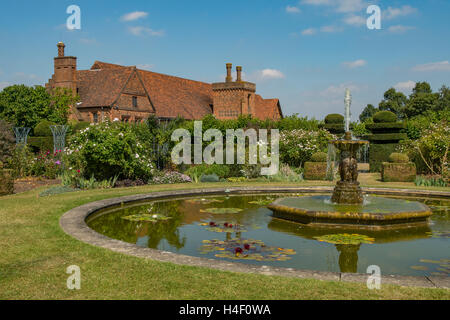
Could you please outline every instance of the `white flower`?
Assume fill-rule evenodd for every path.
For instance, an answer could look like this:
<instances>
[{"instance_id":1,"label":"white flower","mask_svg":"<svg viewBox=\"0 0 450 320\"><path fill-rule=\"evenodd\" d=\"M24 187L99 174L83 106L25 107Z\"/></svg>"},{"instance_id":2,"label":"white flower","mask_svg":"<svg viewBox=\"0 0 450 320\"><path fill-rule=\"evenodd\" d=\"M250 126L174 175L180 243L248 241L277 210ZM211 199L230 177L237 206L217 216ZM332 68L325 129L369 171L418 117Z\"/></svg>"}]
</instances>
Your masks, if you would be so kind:
<instances>
[{"instance_id":1,"label":"white flower","mask_svg":"<svg viewBox=\"0 0 450 320\"><path fill-rule=\"evenodd\" d=\"M158 216L156 214L151 217L153 218L157 218Z\"/></svg>"},{"instance_id":2,"label":"white flower","mask_svg":"<svg viewBox=\"0 0 450 320\"><path fill-rule=\"evenodd\" d=\"M139 157L139 155L137 154L135 154L135 158L138 159Z\"/></svg>"}]
</instances>

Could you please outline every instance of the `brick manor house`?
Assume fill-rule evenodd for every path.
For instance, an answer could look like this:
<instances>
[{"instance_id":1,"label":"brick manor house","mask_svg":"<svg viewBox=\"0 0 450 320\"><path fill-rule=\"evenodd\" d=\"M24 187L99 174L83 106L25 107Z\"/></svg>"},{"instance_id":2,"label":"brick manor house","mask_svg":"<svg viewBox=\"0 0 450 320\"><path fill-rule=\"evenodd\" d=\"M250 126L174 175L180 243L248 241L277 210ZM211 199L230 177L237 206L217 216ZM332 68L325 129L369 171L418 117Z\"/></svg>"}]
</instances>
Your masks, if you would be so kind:
<instances>
[{"instance_id":1,"label":"brick manor house","mask_svg":"<svg viewBox=\"0 0 450 320\"><path fill-rule=\"evenodd\" d=\"M80 96L80 102L72 108L71 118L82 121L97 122L117 119L127 122L140 122L152 115L162 120L169 120L180 116L186 119L200 119L206 115L212 114L219 119L234 119L241 115L251 115L255 118L276 120L283 117L279 99L264 99L256 93L256 84L241 80L242 67L236 67L237 78L234 82L231 75L232 65L226 64L227 74L225 82L211 84L138 69L134 65L130 67L96 61L89 70L77 70L77 58L72 56L65 56L65 43L58 42L58 56L54 58L54 73L46 86L47 90L58 87L68 88Z\"/></svg>"}]
</instances>

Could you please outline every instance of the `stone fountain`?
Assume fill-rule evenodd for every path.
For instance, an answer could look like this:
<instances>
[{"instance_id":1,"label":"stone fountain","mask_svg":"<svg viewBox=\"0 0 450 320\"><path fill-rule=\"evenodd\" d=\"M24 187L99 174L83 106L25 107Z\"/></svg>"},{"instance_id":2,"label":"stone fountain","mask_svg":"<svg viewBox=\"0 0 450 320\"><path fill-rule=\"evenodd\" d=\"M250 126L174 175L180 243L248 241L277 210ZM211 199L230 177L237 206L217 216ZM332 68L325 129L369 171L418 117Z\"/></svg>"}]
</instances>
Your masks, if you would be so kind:
<instances>
[{"instance_id":1,"label":"stone fountain","mask_svg":"<svg viewBox=\"0 0 450 320\"><path fill-rule=\"evenodd\" d=\"M432 213L428 207L420 202L378 197L364 197L358 180L358 173L357 152L362 146L367 145L368 141L353 139L350 129L350 115L351 97L350 92L347 88L345 98L345 135L340 139L331 142L340 152L339 171L340 179L335 186L332 196L313 196L282 198L277 200L268 206L273 212L274 217L310 225L321 226L339 225L375 228L400 227L408 227L412 224L424 224Z\"/></svg>"}]
</instances>

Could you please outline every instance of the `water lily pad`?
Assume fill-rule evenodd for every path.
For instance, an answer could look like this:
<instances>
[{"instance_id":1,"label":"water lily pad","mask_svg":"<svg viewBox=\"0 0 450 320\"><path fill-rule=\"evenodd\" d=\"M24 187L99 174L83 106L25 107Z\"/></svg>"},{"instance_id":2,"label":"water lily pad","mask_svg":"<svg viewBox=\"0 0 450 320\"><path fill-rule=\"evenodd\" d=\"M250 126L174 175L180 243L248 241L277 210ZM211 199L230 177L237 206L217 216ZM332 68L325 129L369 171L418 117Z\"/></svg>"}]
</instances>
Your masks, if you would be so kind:
<instances>
[{"instance_id":1,"label":"water lily pad","mask_svg":"<svg viewBox=\"0 0 450 320\"><path fill-rule=\"evenodd\" d=\"M441 261L432 260L426 259L420 259L419 261L423 263L437 264L441 264Z\"/></svg>"},{"instance_id":2,"label":"water lily pad","mask_svg":"<svg viewBox=\"0 0 450 320\"><path fill-rule=\"evenodd\" d=\"M203 209L199 211L205 213L218 214L234 214L243 211L243 209L237 208L206 208L208 209Z\"/></svg>"},{"instance_id":3,"label":"water lily pad","mask_svg":"<svg viewBox=\"0 0 450 320\"><path fill-rule=\"evenodd\" d=\"M365 235L357 234L348 234L344 233L346 234L332 234L315 237L314 238L319 241L321 242L325 242L333 244L338 244L357 245L362 243L371 244L376 240Z\"/></svg>"},{"instance_id":4,"label":"water lily pad","mask_svg":"<svg viewBox=\"0 0 450 320\"><path fill-rule=\"evenodd\" d=\"M189 203L200 204L198 203L202 204L219 203L225 202L223 201L225 200L213 199L189 199L185 201Z\"/></svg>"},{"instance_id":5,"label":"water lily pad","mask_svg":"<svg viewBox=\"0 0 450 320\"><path fill-rule=\"evenodd\" d=\"M158 214L137 214L133 215L122 217L122 219L135 222L152 222L165 221L171 219L171 217L168 217L164 215Z\"/></svg>"},{"instance_id":6,"label":"water lily pad","mask_svg":"<svg viewBox=\"0 0 450 320\"><path fill-rule=\"evenodd\" d=\"M428 269L428 267L424 266L412 266L409 268L416 270L423 271L427 271Z\"/></svg>"},{"instance_id":7,"label":"water lily pad","mask_svg":"<svg viewBox=\"0 0 450 320\"><path fill-rule=\"evenodd\" d=\"M270 246L266 246L263 241L251 239L241 239L235 238L227 241L213 240L204 240L203 245L200 249L201 253L205 254L217 251L219 252L214 255L220 258L225 258L235 260L245 260L268 261L285 261L289 259L291 255L295 255L297 253L292 249L288 249Z\"/></svg>"},{"instance_id":8,"label":"water lily pad","mask_svg":"<svg viewBox=\"0 0 450 320\"><path fill-rule=\"evenodd\" d=\"M447 239L450 238L450 231L433 231L431 232L426 232L426 234L431 236L433 238L443 238Z\"/></svg>"},{"instance_id":9,"label":"water lily pad","mask_svg":"<svg viewBox=\"0 0 450 320\"><path fill-rule=\"evenodd\" d=\"M242 232L246 232L248 231L244 225L234 223L230 223L224 222L226 223L204 222L206 223L201 223L198 225L205 226L207 231L215 232L220 233L229 233Z\"/></svg>"},{"instance_id":10,"label":"water lily pad","mask_svg":"<svg viewBox=\"0 0 450 320\"><path fill-rule=\"evenodd\" d=\"M274 199L259 199L261 200L250 201L249 204L254 204L262 206L266 206L270 204L276 200Z\"/></svg>"}]
</instances>

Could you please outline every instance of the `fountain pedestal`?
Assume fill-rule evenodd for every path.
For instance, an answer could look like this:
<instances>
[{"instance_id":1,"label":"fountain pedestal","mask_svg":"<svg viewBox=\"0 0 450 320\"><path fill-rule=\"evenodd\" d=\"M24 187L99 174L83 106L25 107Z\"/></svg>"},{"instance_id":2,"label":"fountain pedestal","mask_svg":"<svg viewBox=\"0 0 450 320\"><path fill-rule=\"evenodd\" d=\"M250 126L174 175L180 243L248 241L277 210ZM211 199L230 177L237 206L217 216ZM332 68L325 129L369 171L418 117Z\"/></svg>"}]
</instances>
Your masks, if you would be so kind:
<instances>
[{"instance_id":1,"label":"fountain pedestal","mask_svg":"<svg viewBox=\"0 0 450 320\"><path fill-rule=\"evenodd\" d=\"M335 147L341 151L339 170L341 180L337 182L331 199L333 203L344 204L363 204L363 197L359 182L357 181L358 177L358 164L356 158L357 151L364 145L369 143L368 141L360 140L352 140L350 132L346 132L344 139L340 140L336 140L331 142Z\"/></svg>"}]
</instances>

